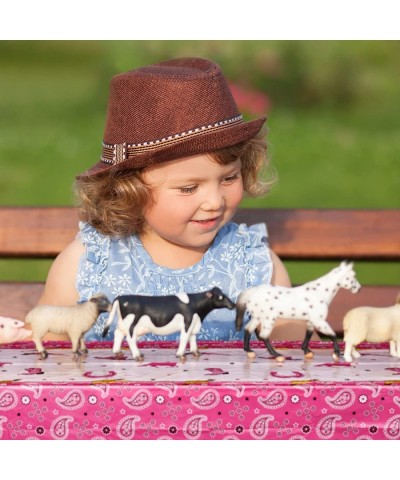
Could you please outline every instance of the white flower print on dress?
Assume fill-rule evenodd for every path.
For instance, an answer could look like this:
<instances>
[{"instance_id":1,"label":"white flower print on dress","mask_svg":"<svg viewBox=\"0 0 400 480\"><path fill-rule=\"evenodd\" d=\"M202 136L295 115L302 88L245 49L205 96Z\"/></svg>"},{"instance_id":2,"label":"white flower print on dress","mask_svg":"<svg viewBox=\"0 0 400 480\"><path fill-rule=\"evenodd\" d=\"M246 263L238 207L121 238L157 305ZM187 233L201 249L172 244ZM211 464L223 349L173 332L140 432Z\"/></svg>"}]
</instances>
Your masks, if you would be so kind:
<instances>
[{"instance_id":1,"label":"white flower print on dress","mask_svg":"<svg viewBox=\"0 0 400 480\"><path fill-rule=\"evenodd\" d=\"M203 292L217 286L235 302L241 290L263 283L269 283L272 275L272 262L266 240L267 235L265 225L260 224L249 227L228 222L217 234L213 243L198 263L185 269L169 269L154 263L136 235L122 239L115 239L102 235L86 223L80 222L80 237L86 248L86 255L81 256L77 278L77 286L81 302L87 300L95 293L101 292L107 295L111 302L116 296L125 294L148 295L174 295L179 292L194 293ZM235 310L221 309L212 311L204 320L198 336L198 340L237 340L243 337L243 332L237 332L234 324ZM103 314L86 336L87 340L102 340L102 327L107 314ZM163 338L170 340L178 338L179 334L163 337L147 334L140 339L159 340ZM115 325L112 325L106 340L112 340Z\"/></svg>"}]
</instances>

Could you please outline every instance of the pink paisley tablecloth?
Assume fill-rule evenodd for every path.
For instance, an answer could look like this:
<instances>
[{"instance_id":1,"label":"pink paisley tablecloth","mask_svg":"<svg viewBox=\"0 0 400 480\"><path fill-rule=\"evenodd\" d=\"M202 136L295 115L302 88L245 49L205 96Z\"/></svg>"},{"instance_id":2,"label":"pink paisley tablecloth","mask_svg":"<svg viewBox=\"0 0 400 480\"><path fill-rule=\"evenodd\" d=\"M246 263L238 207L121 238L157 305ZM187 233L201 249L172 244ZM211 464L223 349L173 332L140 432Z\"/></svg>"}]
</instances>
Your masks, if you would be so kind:
<instances>
[{"instance_id":1,"label":"pink paisley tablecloth","mask_svg":"<svg viewBox=\"0 0 400 480\"><path fill-rule=\"evenodd\" d=\"M297 342L274 344L287 357L284 363L277 363L261 348L261 344L255 344L257 358L248 360L239 343L199 343L203 354L198 358L188 355L186 363L175 358L176 345L169 343L143 343L144 362L134 362L127 348L121 358L113 356L110 343L89 344L89 355L75 360L68 343L47 343L49 358L40 360L32 343L14 344L0 348L0 439L239 439L400 439L400 360L389 355L387 344L361 345L362 356L353 363L333 362L330 344L319 342L312 343L315 355L312 360L305 360Z\"/></svg>"}]
</instances>

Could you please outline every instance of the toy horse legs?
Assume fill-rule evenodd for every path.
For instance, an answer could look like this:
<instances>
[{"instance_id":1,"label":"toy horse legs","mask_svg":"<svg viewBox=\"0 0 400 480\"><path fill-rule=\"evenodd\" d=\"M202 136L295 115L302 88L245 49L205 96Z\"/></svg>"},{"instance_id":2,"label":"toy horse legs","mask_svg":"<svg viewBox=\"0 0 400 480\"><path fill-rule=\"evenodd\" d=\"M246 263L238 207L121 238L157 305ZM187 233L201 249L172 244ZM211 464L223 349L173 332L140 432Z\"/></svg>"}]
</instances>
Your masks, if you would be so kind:
<instances>
[{"instance_id":1,"label":"toy horse legs","mask_svg":"<svg viewBox=\"0 0 400 480\"><path fill-rule=\"evenodd\" d=\"M255 332L258 339L263 342L268 351L272 357L273 357L279 361L283 361L285 359L283 355L282 355L274 349L269 340L269 338L263 338L260 336L258 331L256 330Z\"/></svg>"},{"instance_id":2,"label":"toy horse legs","mask_svg":"<svg viewBox=\"0 0 400 480\"><path fill-rule=\"evenodd\" d=\"M306 358L313 358L313 353L309 348L308 346L311 338L314 332L314 328L311 324L311 329L309 325L307 325L307 330L301 348L303 351Z\"/></svg>"},{"instance_id":3,"label":"toy horse legs","mask_svg":"<svg viewBox=\"0 0 400 480\"><path fill-rule=\"evenodd\" d=\"M279 361L283 361L284 357L278 352L274 349L270 342L268 338L261 338L258 331L256 329L255 331L256 335L259 340L262 341L270 354L273 357ZM250 359L255 357L255 353L250 347L250 340L251 334L246 328L244 331L244 350L246 351L247 355Z\"/></svg>"},{"instance_id":4,"label":"toy horse legs","mask_svg":"<svg viewBox=\"0 0 400 480\"><path fill-rule=\"evenodd\" d=\"M321 322L322 321L315 322L311 321L307 323L307 329L306 334L301 347L304 353L307 358L312 358L313 354L308 346L312 335L315 330L318 334L321 333L332 341L334 350L333 357L336 361L341 357L340 349L335 332L331 328L325 321Z\"/></svg>"}]
</instances>

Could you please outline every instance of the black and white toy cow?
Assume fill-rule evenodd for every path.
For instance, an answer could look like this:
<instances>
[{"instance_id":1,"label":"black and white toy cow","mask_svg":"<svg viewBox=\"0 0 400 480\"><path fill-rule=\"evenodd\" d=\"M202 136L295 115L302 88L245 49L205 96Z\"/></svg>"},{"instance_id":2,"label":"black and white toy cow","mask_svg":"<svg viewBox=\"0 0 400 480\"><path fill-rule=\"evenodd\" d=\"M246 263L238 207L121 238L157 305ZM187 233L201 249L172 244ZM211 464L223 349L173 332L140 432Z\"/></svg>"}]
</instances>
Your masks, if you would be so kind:
<instances>
[{"instance_id":1,"label":"black and white toy cow","mask_svg":"<svg viewBox=\"0 0 400 480\"><path fill-rule=\"evenodd\" d=\"M175 295L161 296L126 295L118 296L114 301L110 314L103 331L103 337L105 337L116 315L118 319L114 337L113 352L116 354L120 353L122 341L126 336L129 347L135 360L142 360L143 356L137 346L137 338L150 332L159 335L168 335L180 331L180 340L176 356L184 360L186 345L190 341L190 352L195 355L199 355L196 340L196 335L200 330L202 322L208 313L215 309L227 308L234 309L236 305L215 286L212 290L196 294L179 293Z\"/></svg>"}]
</instances>

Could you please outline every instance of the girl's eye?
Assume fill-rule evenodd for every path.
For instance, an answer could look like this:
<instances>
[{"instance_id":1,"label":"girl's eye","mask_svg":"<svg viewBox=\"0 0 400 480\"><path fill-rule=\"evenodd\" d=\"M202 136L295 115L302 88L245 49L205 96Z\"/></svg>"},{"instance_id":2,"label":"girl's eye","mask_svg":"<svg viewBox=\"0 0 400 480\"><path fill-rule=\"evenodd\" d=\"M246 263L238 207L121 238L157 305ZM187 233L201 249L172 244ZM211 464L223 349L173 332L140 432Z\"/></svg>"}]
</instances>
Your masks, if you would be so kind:
<instances>
[{"instance_id":1,"label":"girl's eye","mask_svg":"<svg viewBox=\"0 0 400 480\"><path fill-rule=\"evenodd\" d=\"M197 185L193 185L195 186L184 187L180 187L179 190L181 194L190 194L195 193L195 192L197 189Z\"/></svg>"},{"instance_id":2,"label":"girl's eye","mask_svg":"<svg viewBox=\"0 0 400 480\"><path fill-rule=\"evenodd\" d=\"M224 178L224 182L227 183L232 183L240 177L240 173L235 173L237 174L231 175L229 176Z\"/></svg>"}]
</instances>

